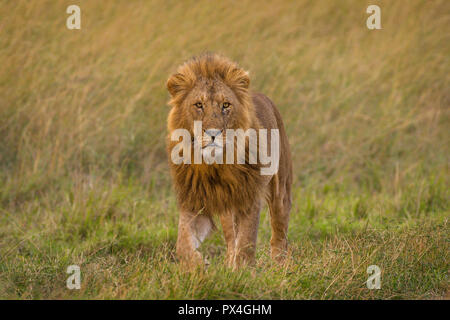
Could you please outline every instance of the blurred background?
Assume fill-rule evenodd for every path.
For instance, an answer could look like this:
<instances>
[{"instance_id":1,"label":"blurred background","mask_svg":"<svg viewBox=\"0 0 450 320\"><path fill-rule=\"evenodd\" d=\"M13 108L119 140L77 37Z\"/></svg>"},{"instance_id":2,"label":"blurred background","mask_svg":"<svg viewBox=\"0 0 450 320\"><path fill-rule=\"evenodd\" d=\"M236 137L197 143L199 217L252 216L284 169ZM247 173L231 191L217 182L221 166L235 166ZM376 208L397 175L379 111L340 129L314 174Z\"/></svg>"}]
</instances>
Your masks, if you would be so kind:
<instances>
[{"instance_id":1,"label":"blurred background","mask_svg":"<svg viewBox=\"0 0 450 320\"><path fill-rule=\"evenodd\" d=\"M175 241L177 213L169 176L165 146L168 92L164 86L168 77L185 60L204 51L214 51L228 56L250 72L252 90L264 93L274 101L282 114L292 150L294 167L294 201L291 237L319 239L335 234L336 229L354 231L369 226L384 228L390 225L422 225L426 221L447 221L449 207L450 1L198 1L0 1L0 247L3 254L2 271L10 276L2 279L4 296L51 297L47 287L29 287L38 266L59 269L68 258L76 255L82 264L87 251L109 245L132 249L166 243L169 251ZM68 30L66 7L72 3L81 7L81 30ZM381 30L368 30L366 7L375 3L381 7ZM270 233L265 212L260 238L266 243ZM31 259L34 272L23 265L23 259ZM213 243L224 248L218 237Z\"/></svg>"}]
</instances>

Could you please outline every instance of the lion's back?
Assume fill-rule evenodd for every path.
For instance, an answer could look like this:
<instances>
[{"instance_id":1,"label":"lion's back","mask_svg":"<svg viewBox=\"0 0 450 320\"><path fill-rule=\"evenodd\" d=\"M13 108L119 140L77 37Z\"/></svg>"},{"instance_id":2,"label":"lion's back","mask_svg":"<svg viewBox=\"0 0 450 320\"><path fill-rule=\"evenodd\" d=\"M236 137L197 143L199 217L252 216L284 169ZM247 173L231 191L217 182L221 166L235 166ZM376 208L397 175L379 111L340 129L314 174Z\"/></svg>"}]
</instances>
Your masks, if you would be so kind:
<instances>
[{"instance_id":1,"label":"lion's back","mask_svg":"<svg viewBox=\"0 0 450 320\"><path fill-rule=\"evenodd\" d=\"M279 129L280 147L280 155L279 170L277 175L280 183L286 185L286 186L290 194L290 188L292 181L292 164L290 148L287 135L284 126L281 115L273 102L264 94L254 92L251 96L255 108L255 112L262 128L269 129Z\"/></svg>"}]
</instances>

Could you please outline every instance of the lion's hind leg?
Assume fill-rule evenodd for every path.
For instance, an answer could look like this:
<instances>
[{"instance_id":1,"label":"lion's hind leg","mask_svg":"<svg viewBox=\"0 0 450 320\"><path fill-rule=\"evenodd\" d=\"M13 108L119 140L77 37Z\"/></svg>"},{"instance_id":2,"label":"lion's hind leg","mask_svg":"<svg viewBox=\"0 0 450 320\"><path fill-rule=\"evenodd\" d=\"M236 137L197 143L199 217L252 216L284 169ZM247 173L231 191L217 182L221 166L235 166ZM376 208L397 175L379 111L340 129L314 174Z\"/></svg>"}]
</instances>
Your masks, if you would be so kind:
<instances>
[{"instance_id":1,"label":"lion's hind leg","mask_svg":"<svg viewBox=\"0 0 450 320\"><path fill-rule=\"evenodd\" d=\"M289 218L291 207L291 201L290 190L287 189L285 184L279 184L279 189L275 182L268 200L270 214L271 226L272 231L270 245L271 243L271 255L272 259L280 263L284 262L287 255L287 251L288 243L287 238Z\"/></svg>"}]
</instances>

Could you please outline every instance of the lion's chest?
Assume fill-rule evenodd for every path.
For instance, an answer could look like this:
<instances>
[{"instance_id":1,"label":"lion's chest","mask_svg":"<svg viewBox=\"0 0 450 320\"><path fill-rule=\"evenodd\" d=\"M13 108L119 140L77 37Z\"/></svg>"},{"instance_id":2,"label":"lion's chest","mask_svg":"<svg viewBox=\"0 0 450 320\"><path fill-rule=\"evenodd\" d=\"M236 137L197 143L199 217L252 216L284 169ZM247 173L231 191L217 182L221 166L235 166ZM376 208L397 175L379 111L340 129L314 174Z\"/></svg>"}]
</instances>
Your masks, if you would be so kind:
<instances>
[{"instance_id":1,"label":"lion's chest","mask_svg":"<svg viewBox=\"0 0 450 320\"><path fill-rule=\"evenodd\" d=\"M264 183L259 174L259 168L256 166L212 166L205 168L186 165L172 167L175 180L175 186L179 203L182 209L194 212L203 212L210 215L223 213L228 211L240 211L245 212L249 210L263 195Z\"/></svg>"}]
</instances>

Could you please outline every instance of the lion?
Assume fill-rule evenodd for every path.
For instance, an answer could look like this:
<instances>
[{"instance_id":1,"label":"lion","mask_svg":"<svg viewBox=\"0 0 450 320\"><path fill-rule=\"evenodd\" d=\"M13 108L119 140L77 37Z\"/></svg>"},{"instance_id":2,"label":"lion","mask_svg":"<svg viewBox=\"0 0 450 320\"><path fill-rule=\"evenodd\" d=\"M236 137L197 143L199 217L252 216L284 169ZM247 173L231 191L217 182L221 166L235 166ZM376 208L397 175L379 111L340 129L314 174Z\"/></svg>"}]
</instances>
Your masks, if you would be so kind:
<instances>
[{"instance_id":1,"label":"lion","mask_svg":"<svg viewBox=\"0 0 450 320\"><path fill-rule=\"evenodd\" d=\"M214 217L219 217L227 247L226 263L234 269L255 263L256 244L260 213L264 200L268 203L271 223L271 257L278 262L282 262L286 259L288 245L287 238L289 217L291 206L292 163L289 144L280 113L270 99L264 95L249 90L250 79L248 73L226 57L213 53L204 53L185 62L167 81L167 88L171 97L169 104L171 108L168 118L168 130L169 134L167 146L170 169L180 213L176 249L178 259L191 265L204 265L205 261L198 249L203 240L215 229ZM217 142L231 129L238 130L259 129L274 130L278 131L278 170L272 174L261 175L261 168L266 167L259 160L255 163L250 163L249 136L245 137L245 159L237 163L193 163L189 161L175 163L170 159L178 142L173 140L171 134L180 128L194 137L188 142L198 143L203 155L212 145L217 154L226 153L229 145ZM203 137L194 132L194 124L201 120ZM268 137L268 143L272 147L273 138Z\"/></svg>"}]
</instances>

